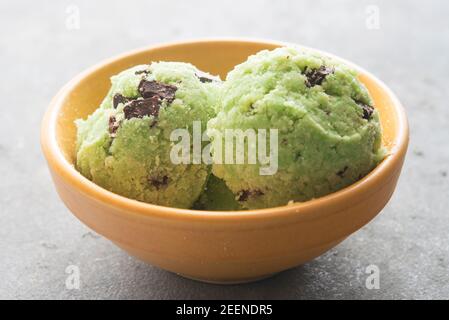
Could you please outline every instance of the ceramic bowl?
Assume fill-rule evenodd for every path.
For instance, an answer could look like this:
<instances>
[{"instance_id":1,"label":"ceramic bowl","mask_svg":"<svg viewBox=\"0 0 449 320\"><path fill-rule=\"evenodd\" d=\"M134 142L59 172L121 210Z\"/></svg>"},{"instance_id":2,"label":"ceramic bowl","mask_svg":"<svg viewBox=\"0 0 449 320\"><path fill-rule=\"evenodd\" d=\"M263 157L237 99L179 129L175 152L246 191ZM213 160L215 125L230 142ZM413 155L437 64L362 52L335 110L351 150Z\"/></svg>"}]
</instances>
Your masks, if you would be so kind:
<instances>
[{"instance_id":1,"label":"ceramic bowl","mask_svg":"<svg viewBox=\"0 0 449 320\"><path fill-rule=\"evenodd\" d=\"M53 99L43 120L41 136L42 147L58 194L71 212L90 228L102 235L130 254L151 264L186 277L216 283L236 283L253 281L302 264L322 254L333 247L374 218L388 202L395 188L405 156L408 143L408 128L406 116L397 98L382 82L366 71L348 62L360 71L360 79L370 91L380 115L383 131L383 142L389 153L385 160L363 179L344 189L329 195L307 202L261 210L214 212L179 209L143 203L109 192L85 178L74 168L76 131L74 119L84 118L95 110L110 87L109 77L131 66L160 60L189 62L201 69L225 78L228 71L251 55L263 49L272 49L286 44L271 41L243 40L202 40L154 46L130 52L103 62L84 72L66 84Z\"/></svg>"}]
</instances>

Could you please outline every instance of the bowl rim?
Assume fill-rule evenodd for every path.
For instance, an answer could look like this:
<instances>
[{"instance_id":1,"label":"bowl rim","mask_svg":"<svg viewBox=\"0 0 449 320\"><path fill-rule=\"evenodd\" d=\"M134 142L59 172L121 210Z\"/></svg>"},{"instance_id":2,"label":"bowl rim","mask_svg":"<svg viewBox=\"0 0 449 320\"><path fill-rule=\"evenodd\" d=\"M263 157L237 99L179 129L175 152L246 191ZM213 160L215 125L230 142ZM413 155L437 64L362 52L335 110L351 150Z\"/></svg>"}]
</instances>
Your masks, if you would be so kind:
<instances>
[{"instance_id":1,"label":"bowl rim","mask_svg":"<svg viewBox=\"0 0 449 320\"><path fill-rule=\"evenodd\" d=\"M402 161L407 149L409 137L409 130L407 118L404 109L396 95L381 81L371 73L351 62L324 51L292 43L270 40L249 38L204 38L171 42L143 47L126 52L100 62L80 73L61 88L51 101L42 121L41 128L41 146L49 167L60 175L64 180L86 196L108 206L123 209L119 210L128 214L150 216L167 219L206 221L214 220L229 221L247 219L264 219L278 217L284 217L293 213L307 218L318 218L331 213L327 210L316 210L317 205L321 208L330 207L340 204L360 194L375 191L384 180L392 179L392 173ZM392 146L384 160L379 164L366 176L352 184L338 191L312 200L262 209L231 211L214 211L174 208L147 203L125 197L102 188L79 173L75 168L64 156L58 144L56 137L56 130L57 116L62 103L70 92L80 81L98 70L124 58L151 50L172 47L199 44L205 43L248 44L285 46L292 45L314 51L334 58L354 68L367 77L382 91L390 97L397 117L397 123L398 129Z\"/></svg>"}]
</instances>

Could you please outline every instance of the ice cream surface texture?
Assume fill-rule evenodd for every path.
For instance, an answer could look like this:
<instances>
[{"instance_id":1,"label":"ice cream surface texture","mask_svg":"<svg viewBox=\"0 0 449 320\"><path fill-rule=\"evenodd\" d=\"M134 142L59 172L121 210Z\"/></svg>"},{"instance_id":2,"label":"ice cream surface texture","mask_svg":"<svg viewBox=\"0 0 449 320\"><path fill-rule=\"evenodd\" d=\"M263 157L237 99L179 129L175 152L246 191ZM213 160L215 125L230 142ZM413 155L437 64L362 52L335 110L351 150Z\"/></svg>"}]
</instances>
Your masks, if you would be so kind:
<instances>
[{"instance_id":1,"label":"ice cream surface texture","mask_svg":"<svg viewBox=\"0 0 449 320\"><path fill-rule=\"evenodd\" d=\"M237 66L229 73L223 86L220 111L208 124L208 132L216 131L223 132L227 129L239 129L243 131L250 129L278 129L278 169L273 175L260 175L260 162L253 164L213 164L213 174L224 181L242 207L248 209L263 208L284 205L292 201L305 201L325 195L343 188L360 179L372 170L384 158L384 150L381 145L381 130L378 113L367 90L359 80L357 72L344 64L331 58L307 50L291 47L284 47L269 51L262 51L252 56L245 62ZM248 150L247 145L244 150L246 160Z\"/></svg>"},{"instance_id":2,"label":"ice cream surface texture","mask_svg":"<svg viewBox=\"0 0 449 320\"><path fill-rule=\"evenodd\" d=\"M109 92L97 110L85 120L77 120L77 144L76 167L83 175L97 184L115 193L137 200L160 205L182 208L190 208L203 190L211 169L209 164L174 164L170 158L170 152L174 143L169 138L174 129L185 128L191 133L194 121L201 121L202 131L206 129L207 121L215 115L218 100L219 82L216 78L197 69L190 64L174 62L159 62L148 65L139 65L124 71L111 78L112 85Z\"/></svg>"},{"instance_id":3,"label":"ice cream surface texture","mask_svg":"<svg viewBox=\"0 0 449 320\"><path fill-rule=\"evenodd\" d=\"M225 183L220 179L211 174L207 183L204 188L204 190L201 194L198 200L194 204L193 208L199 210L222 211L229 211L240 210L242 209L235 196L227 187Z\"/></svg>"},{"instance_id":4,"label":"ice cream surface texture","mask_svg":"<svg viewBox=\"0 0 449 320\"><path fill-rule=\"evenodd\" d=\"M378 113L367 90L359 80L357 71L337 60L315 52L294 47L284 47L269 51L262 51L252 56L229 73L225 82L186 63L176 62L159 62L132 67L111 78L111 88L101 104L87 119L77 119L77 142L76 167L84 176L108 190L136 200L166 206L207 210L232 210L265 208L285 205L293 201L305 201L337 191L364 177L383 159L385 152L381 142L381 128ZM196 123L200 123L200 133L206 132L216 142L216 133L232 129L245 133L252 130L258 138L261 131L267 132L266 141L250 141L249 136L243 138L244 147L240 150L246 162L238 164L224 161L206 164L202 161L185 163L174 162L171 156L175 143L170 136L178 129L186 129L191 136ZM261 174L266 164L261 162L259 146L268 142L263 155L274 150L276 161L275 171ZM258 152L255 163L249 162L250 152ZM215 144L211 152L217 156L218 148ZM201 150L209 143L201 141ZM220 148L225 157L226 151L222 144ZM189 146L192 155L195 143ZM232 153L238 154L236 146Z\"/></svg>"}]
</instances>

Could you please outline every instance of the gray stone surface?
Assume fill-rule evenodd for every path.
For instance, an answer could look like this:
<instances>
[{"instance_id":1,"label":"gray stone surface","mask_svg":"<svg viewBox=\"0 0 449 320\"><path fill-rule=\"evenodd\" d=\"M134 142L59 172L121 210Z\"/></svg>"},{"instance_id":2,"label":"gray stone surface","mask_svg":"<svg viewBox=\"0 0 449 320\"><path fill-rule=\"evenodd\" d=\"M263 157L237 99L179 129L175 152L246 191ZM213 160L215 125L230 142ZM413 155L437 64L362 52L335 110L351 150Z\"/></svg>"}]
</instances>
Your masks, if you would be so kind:
<instances>
[{"instance_id":1,"label":"gray stone surface","mask_svg":"<svg viewBox=\"0 0 449 320\"><path fill-rule=\"evenodd\" d=\"M86 299L137 298L159 299L222 298L246 299L281 298L383 299L392 298L449 298L449 147L449 108L447 102L449 75L449 26L447 22L449 2L445 1L233 1L57 1L22 1L2 0L0 6L1 125L0 130L0 298ZM184 279L131 258L108 241L92 233L70 214L58 198L52 185L39 145L39 127L42 116L51 98L63 84L80 71L100 60L133 48L174 40L219 36L269 38L299 43L329 51L360 64L385 81L399 96L407 110L411 128L411 144L397 192L379 217L327 254L305 265L257 283L231 286L215 286ZM372 263L380 267L380 290L365 289L365 268ZM81 290L67 290L65 268L72 264L79 266L81 273ZM71 3L80 9L80 30L71 30L66 27L67 9ZM380 30L366 28L367 5L376 5L380 11Z\"/></svg>"}]
</instances>

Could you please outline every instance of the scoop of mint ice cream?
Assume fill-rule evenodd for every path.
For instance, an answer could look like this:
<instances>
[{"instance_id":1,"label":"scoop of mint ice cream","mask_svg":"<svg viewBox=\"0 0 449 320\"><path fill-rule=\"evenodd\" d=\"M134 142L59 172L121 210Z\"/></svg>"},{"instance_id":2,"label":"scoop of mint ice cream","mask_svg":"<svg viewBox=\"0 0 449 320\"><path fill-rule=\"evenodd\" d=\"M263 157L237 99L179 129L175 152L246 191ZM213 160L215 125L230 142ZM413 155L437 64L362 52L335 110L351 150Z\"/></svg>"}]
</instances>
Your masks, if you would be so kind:
<instances>
[{"instance_id":1,"label":"scoop of mint ice cream","mask_svg":"<svg viewBox=\"0 0 449 320\"><path fill-rule=\"evenodd\" d=\"M239 204L236 200L234 194L227 188L226 184L222 180L218 178L211 174L207 183L204 188L204 190L197 201L194 204L193 208L199 210L224 211L229 211L240 210L242 209Z\"/></svg>"},{"instance_id":2,"label":"scoop of mint ice cream","mask_svg":"<svg viewBox=\"0 0 449 320\"><path fill-rule=\"evenodd\" d=\"M80 119L76 121L77 129L77 146L76 167L83 175L97 184L111 191L130 198L159 205L183 208L190 208L199 196L210 173L210 165L202 164L174 164L169 157L174 142L170 141L170 135L175 129L184 128L192 134L193 121L200 121L204 131L207 121L214 116L217 107L220 82L218 78L202 72L190 64L173 62L160 62L149 65L139 65L124 71L111 78L111 89L97 110L85 120Z\"/></svg>"},{"instance_id":3,"label":"scoop of mint ice cream","mask_svg":"<svg viewBox=\"0 0 449 320\"><path fill-rule=\"evenodd\" d=\"M365 176L383 159L384 153L381 143L381 128L377 111L367 90L359 80L356 71L341 63L319 54L291 47L286 47L268 51L264 51L252 56L245 62L237 66L228 75L223 87L221 104L217 116L208 122L208 133L223 132L227 129L239 129L244 131L248 129L278 129L278 169L273 175L261 175L259 170L262 166L259 161L255 164L213 164L213 173L225 182L243 208L251 209L285 205L291 201L304 201L322 196L346 187ZM248 141L245 140L245 159L248 159Z\"/></svg>"}]
</instances>

